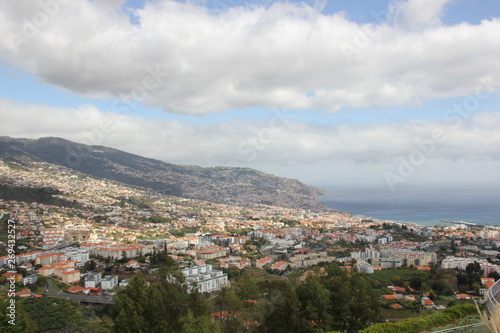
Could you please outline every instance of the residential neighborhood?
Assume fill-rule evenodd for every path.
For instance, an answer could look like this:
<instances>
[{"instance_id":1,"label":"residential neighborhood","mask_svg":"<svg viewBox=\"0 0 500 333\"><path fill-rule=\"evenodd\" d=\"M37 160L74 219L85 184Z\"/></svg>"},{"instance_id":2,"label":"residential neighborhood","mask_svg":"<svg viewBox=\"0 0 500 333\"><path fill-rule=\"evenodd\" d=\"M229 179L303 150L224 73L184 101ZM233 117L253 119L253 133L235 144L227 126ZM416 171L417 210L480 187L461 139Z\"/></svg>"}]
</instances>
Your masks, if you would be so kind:
<instances>
[{"instance_id":1,"label":"residential neighborhood","mask_svg":"<svg viewBox=\"0 0 500 333\"><path fill-rule=\"evenodd\" d=\"M442 310L460 302L487 302L487 292L500 276L500 227L450 223L431 227L396 221L380 221L356 216L340 211L312 211L271 206L241 207L159 195L146 190L85 176L55 165L33 162L34 168L17 168L0 161L1 181L11 186L50 187L62 192L57 197L73 202L74 206L70 207L39 202L0 199L2 223L15 222L15 255L9 254L7 238L0 240L2 279L13 278L17 284L16 292L19 297L54 297L54 292L46 284L57 286L58 296L83 295L94 298L78 299L83 304L93 301L114 302L113 297L125 289L136 274L142 274L148 284L158 283L158 274L166 263L174 263L185 278L165 278L169 281L186 284L188 291L209 295L223 292L245 274L283 280L305 281L312 276L322 277L331 263L337 265L350 276L360 274L371 284L387 317L402 311Z\"/></svg>"}]
</instances>

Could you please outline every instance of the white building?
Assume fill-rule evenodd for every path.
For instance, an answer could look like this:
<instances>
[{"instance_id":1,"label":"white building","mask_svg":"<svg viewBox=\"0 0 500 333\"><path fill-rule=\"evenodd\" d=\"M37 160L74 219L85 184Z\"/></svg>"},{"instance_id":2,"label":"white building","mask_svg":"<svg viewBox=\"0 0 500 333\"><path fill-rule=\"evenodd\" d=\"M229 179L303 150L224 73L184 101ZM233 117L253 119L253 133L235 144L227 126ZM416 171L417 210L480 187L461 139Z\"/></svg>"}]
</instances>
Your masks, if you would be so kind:
<instances>
[{"instance_id":1,"label":"white building","mask_svg":"<svg viewBox=\"0 0 500 333\"><path fill-rule=\"evenodd\" d=\"M92 272L94 273L90 273L84 277L84 287L87 288L97 288L101 282L102 278L102 276L100 272Z\"/></svg>"},{"instance_id":2,"label":"white building","mask_svg":"<svg viewBox=\"0 0 500 333\"><path fill-rule=\"evenodd\" d=\"M118 285L118 276L116 275L109 275L102 278L101 283L101 289L106 290L112 289Z\"/></svg>"},{"instance_id":3,"label":"white building","mask_svg":"<svg viewBox=\"0 0 500 333\"><path fill-rule=\"evenodd\" d=\"M212 265L206 264L196 266L188 267L182 270L182 273L186 276L186 280L189 284L191 288L197 286L199 291L202 293L215 291L219 290L224 286L228 284L228 276L221 271L212 269Z\"/></svg>"},{"instance_id":4,"label":"white building","mask_svg":"<svg viewBox=\"0 0 500 333\"><path fill-rule=\"evenodd\" d=\"M370 274L374 273L374 269L373 266L366 262L360 262L357 267L360 272L362 272Z\"/></svg>"},{"instance_id":5,"label":"white building","mask_svg":"<svg viewBox=\"0 0 500 333\"><path fill-rule=\"evenodd\" d=\"M119 286L121 287L125 287L129 284L130 280L131 279L123 279L123 280L119 282Z\"/></svg>"},{"instance_id":6,"label":"white building","mask_svg":"<svg viewBox=\"0 0 500 333\"><path fill-rule=\"evenodd\" d=\"M58 251L66 255L69 260L71 260L75 261L76 266L81 267L83 267L86 262L89 261L89 254L87 250L85 249L70 247L71 248L62 249Z\"/></svg>"},{"instance_id":7,"label":"white building","mask_svg":"<svg viewBox=\"0 0 500 333\"><path fill-rule=\"evenodd\" d=\"M484 272L484 276L486 276L490 273L495 271L500 273L500 266L493 264L489 263L486 259L480 259L476 257L460 257L448 256L441 262L441 268L448 269L456 269L465 270L467 266L471 263L477 262L481 267Z\"/></svg>"},{"instance_id":8,"label":"white building","mask_svg":"<svg viewBox=\"0 0 500 333\"><path fill-rule=\"evenodd\" d=\"M58 228L51 228L49 229L41 229L40 232L43 238L44 248L48 248L52 247L56 245L64 240L64 236L65 234L64 229Z\"/></svg>"}]
</instances>

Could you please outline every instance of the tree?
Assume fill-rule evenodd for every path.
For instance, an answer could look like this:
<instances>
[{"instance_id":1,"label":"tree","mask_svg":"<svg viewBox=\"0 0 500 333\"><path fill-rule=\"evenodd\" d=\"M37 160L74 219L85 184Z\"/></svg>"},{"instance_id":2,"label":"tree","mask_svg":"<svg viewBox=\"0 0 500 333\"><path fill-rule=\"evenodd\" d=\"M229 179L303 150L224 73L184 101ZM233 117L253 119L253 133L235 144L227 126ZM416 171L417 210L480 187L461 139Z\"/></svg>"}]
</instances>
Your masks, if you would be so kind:
<instances>
[{"instance_id":1,"label":"tree","mask_svg":"<svg viewBox=\"0 0 500 333\"><path fill-rule=\"evenodd\" d=\"M112 325L108 322L98 318L95 319L90 321L85 325L85 326L82 331L84 333L108 333L112 332Z\"/></svg>"},{"instance_id":2,"label":"tree","mask_svg":"<svg viewBox=\"0 0 500 333\"><path fill-rule=\"evenodd\" d=\"M371 288L367 282L362 278L360 274L355 274L350 277L349 281L351 297L349 301L349 316L347 319L347 332L356 332L372 324L381 320L380 315L380 305Z\"/></svg>"},{"instance_id":3,"label":"tree","mask_svg":"<svg viewBox=\"0 0 500 333\"><path fill-rule=\"evenodd\" d=\"M500 279L500 274L498 272L494 271L488 274L489 279L490 278L494 278L496 282L497 281Z\"/></svg>"},{"instance_id":4,"label":"tree","mask_svg":"<svg viewBox=\"0 0 500 333\"><path fill-rule=\"evenodd\" d=\"M77 302L66 299L47 297L43 297L41 298L28 298L22 299L19 303L36 325L36 332L42 332L63 330L70 331L76 329L82 325L84 321L83 314L83 307Z\"/></svg>"},{"instance_id":5,"label":"tree","mask_svg":"<svg viewBox=\"0 0 500 333\"><path fill-rule=\"evenodd\" d=\"M380 320L380 305L370 286L360 273L356 273L349 277L346 272L337 265L333 264L328 267L327 274L323 279L325 287L330 291L330 298L332 321L332 325L334 330L346 332L356 332L365 327Z\"/></svg>"},{"instance_id":6,"label":"tree","mask_svg":"<svg viewBox=\"0 0 500 333\"><path fill-rule=\"evenodd\" d=\"M248 272L244 272L238 281L238 287L237 294L240 300L252 300L260 298L260 294L258 286L256 281Z\"/></svg>"},{"instance_id":7,"label":"tree","mask_svg":"<svg viewBox=\"0 0 500 333\"><path fill-rule=\"evenodd\" d=\"M149 326L147 322L147 314L149 310L149 302L148 287L141 272L139 272L131 279L129 283L115 298L116 305L113 313L114 329L115 332L149 332Z\"/></svg>"},{"instance_id":8,"label":"tree","mask_svg":"<svg viewBox=\"0 0 500 333\"><path fill-rule=\"evenodd\" d=\"M457 276L455 271L448 269L438 269L433 277L431 281L431 285L432 289L437 291L439 294L446 295L451 295L457 290L458 284Z\"/></svg>"},{"instance_id":9,"label":"tree","mask_svg":"<svg viewBox=\"0 0 500 333\"><path fill-rule=\"evenodd\" d=\"M36 324L29 316L23 308L17 301L15 304L15 320L16 321L12 322L13 318L9 316L10 312L9 307L12 303L10 302L11 298L8 298L0 295L0 307L2 310L0 313L0 332L13 333L28 333L35 332L36 328ZM12 325L13 322L16 325Z\"/></svg>"},{"instance_id":10,"label":"tree","mask_svg":"<svg viewBox=\"0 0 500 333\"><path fill-rule=\"evenodd\" d=\"M208 316L195 317L190 310L187 315L181 318L182 326L182 333L216 333L221 332L221 328L219 324L220 323L212 322Z\"/></svg>"},{"instance_id":11,"label":"tree","mask_svg":"<svg viewBox=\"0 0 500 333\"><path fill-rule=\"evenodd\" d=\"M306 322L306 324L322 329L326 331L331 329L332 321L332 317L330 313L330 291L324 287L316 276L311 276L306 279L304 283L297 287L297 295L301 305L301 316Z\"/></svg>"},{"instance_id":12,"label":"tree","mask_svg":"<svg viewBox=\"0 0 500 333\"><path fill-rule=\"evenodd\" d=\"M294 288L289 281L277 280L279 281L273 281L274 288L273 292L269 294L270 307L269 312L264 320L266 331L275 333L302 332L306 331L306 327L304 322L300 316L300 310L301 306Z\"/></svg>"}]
</instances>

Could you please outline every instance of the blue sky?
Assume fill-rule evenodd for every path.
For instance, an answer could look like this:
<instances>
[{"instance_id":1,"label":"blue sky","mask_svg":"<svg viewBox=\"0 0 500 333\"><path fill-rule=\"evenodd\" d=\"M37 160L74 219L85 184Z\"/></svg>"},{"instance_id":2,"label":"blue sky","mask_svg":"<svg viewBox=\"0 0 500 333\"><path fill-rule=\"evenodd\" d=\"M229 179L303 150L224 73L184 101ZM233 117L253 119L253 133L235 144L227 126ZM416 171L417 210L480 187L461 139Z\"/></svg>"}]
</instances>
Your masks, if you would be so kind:
<instances>
[{"instance_id":1,"label":"blue sky","mask_svg":"<svg viewBox=\"0 0 500 333\"><path fill-rule=\"evenodd\" d=\"M77 3L49 0L43 6L35 0L0 4L0 34L0 95L1 134L16 137L58 136L88 144L105 145L174 163L210 166L246 166L283 176L295 178L320 187L341 186L374 186L391 195L419 186L432 188L432 184L463 184L499 183L500 107L498 92L500 85L500 0L279 1L199 0L176 2L167 0L141 1L112 0L101 6L88 0Z\"/></svg>"}]
</instances>

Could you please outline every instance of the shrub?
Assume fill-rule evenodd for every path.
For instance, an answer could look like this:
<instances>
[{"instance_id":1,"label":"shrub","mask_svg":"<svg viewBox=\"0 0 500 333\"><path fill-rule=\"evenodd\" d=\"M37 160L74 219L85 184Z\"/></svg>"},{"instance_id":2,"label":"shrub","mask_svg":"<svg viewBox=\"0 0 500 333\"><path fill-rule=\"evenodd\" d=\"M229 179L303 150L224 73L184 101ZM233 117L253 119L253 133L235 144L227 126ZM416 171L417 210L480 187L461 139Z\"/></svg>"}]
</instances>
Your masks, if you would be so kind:
<instances>
[{"instance_id":1,"label":"shrub","mask_svg":"<svg viewBox=\"0 0 500 333\"><path fill-rule=\"evenodd\" d=\"M359 332L362 333L405 333L419 331L435 327L436 326L446 324L463 317L476 313L477 311L476 307L472 304L465 304L463 305L457 305L424 317L408 318L396 323L381 323L375 324Z\"/></svg>"}]
</instances>

